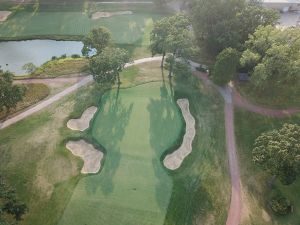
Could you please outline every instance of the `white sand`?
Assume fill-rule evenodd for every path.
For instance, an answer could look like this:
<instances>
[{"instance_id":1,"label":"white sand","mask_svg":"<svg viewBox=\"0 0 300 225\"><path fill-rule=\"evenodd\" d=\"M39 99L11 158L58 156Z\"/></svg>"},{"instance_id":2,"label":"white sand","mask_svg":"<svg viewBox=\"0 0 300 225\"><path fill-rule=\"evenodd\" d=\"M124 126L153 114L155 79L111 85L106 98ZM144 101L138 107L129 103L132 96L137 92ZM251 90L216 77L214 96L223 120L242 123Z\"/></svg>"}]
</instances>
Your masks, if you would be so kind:
<instances>
[{"instance_id":1,"label":"white sand","mask_svg":"<svg viewBox=\"0 0 300 225\"><path fill-rule=\"evenodd\" d=\"M11 13L10 11L0 11L0 22L2 22L6 21L6 20Z\"/></svg>"},{"instance_id":2,"label":"white sand","mask_svg":"<svg viewBox=\"0 0 300 225\"><path fill-rule=\"evenodd\" d=\"M94 146L88 143L83 140L78 140L80 141L70 141L66 144L66 148L71 151L73 155L81 157L84 162L84 164L81 170L82 175L83 174L94 173L98 173L101 167L101 161L103 157L103 153L100 151L94 148Z\"/></svg>"},{"instance_id":3,"label":"white sand","mask_svg":"<svg viewBox=\"0 0 300 225\"><path fill-rule=\"evenodd\" d=\"M175 170L179 168L181 165L183 161L192 151L192 143L195 136L195 120L193 116L191 114L189 110L189 103L188 99L179 99L178 98L177 103L181 109L184 119L186 123L186 131L181 145L177 150L172 153L167 155L163 161L165 167L171 170Z\"/></svg>"},{"instance_id":4,"label":"white sand","mask_svg":"<svg viewBox=\"0 0 300 225\"><path fill-rule=\"evenodd\" d=\"M67 127L72 130L76 130L83 131L89 128L89 124L90 122L97 110L97 107L93 106L85 110L82 115L79 119L72 119L67 122Z\"/></svg>"},{"instance_id":5,"label":"white sand","mask_svg":"<svg viewBox=\"0 0 300 225\"><path fill-rule=\"evenodd\" d=\"M118 12L97 12L93 13L92 18L94 20L102 18L106 18L119 15L130 15L134 13L131 11L120 11Z\"/></svg>"}]
</instances>

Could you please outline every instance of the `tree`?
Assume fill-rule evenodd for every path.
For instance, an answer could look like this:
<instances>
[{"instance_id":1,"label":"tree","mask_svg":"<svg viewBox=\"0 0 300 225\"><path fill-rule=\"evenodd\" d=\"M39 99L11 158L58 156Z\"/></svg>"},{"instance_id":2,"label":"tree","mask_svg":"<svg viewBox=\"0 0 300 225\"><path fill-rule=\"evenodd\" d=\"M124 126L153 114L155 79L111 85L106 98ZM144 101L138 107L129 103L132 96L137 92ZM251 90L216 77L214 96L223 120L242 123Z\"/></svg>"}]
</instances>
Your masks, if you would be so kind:
<instances>
[{"instance_id":1,"label":"tree","mask_svg":"<svg viewBox=\"0 0 300 225\"><path fill-rule=\"evenodd\" d=\"M17 224L14 222L17 221L21 220L22 216L26 213L28 209L26 205L17 199L16 193L17 192L8 185L6 183L2 177L1 175L0 178L0 224L7 225ZM14 215L15 219L15 221L14 221L5 215L8 214Z\"/></svg>"},{"instance_id":2,"label":"tree","mask_svg":"<svg viewBox=\"0 0 300 225\"><path fill-rule=\"evenodd\" d=\"M235 72L236 74L237 67L239 63L239 54L237 50L230 48L228 48L224 50L217 56L212 72L212 77L214 82L219 85L224 85L228 83L234 76Z\"/></svg>"},{"instance_id":3,"label":"tree","mask_svg":"<svg viewBox=\"0 0 300 225\"><path fill-rule=\"evenodd\" d=\"M247 2L244 0L194 0L190 6L189 12L191 16L192 23L198 45L213 57L226 48L231 47L241 50L245 41L248 39L248 35L253 33L259 25L274 25L278 19L278 15L275 11L263 8L258 2L254 1Z\"/></svg>"},{"instance_id":4,"label":"tree","mask_svg":"<svg viewBox=\"0 0 300 225\"><path fill-rule=\"evenodd\" d=\"M29 74L33 73L36 69L36 66L32 63L27 63L23 65L22 69L24 70Z\"/></svg>"},{"instance_id":5,"label":"tree","mask_svg":"<svg viewBox=\"0 0 300 225\"><path fill-rule=\"evenodd\" d=\"M269 172L272 176L277 176L282 183L286 185L293 183L300 174L300 126L296 124L284 124L283 127L278 130L275 130L263 133L255 140L253 151L252 150L254 163L258 165L263 169Z\"/></svg>"},{"instance_id":6,"label":"tree","mask_svg":"<svg viewBox=\"0 0 300 225\"><path fill-rule=\"evenodd\" d=\"M16 106L18 102L22 101L25 92L24 88L21 87L16 85L13 85L13 74L9 72L8 71L4 72L0 70L0 111L3 111L5 108L8 115L10 109L16 107Z\"/></svg>"},{"instance_id":7,"label":"tree","mask_svg":"<svg viewBox=\"0 0 300 225\"><path fill-rule=\"evenodd\" d=\"M154 28L151 33L151 39L150 37L151 42L150 47L153 55L158 54L162 54L163 56L161 64L161 67L163 67L164 59L166 53L170 53L174 62L178 57L186 58L189 54L191 50L193 40L192 39L192 33L190 29L190 22L188 18L183 14L176 14L176 15L169 17L164 18L154 24ZM174 63L169 63L170 67L169 68L169 76L171 76L173 68Z\"/></svg>"},{"instance_id":8,"label":"tree","mask_svg":"<svg viewBox=\"0 0 300 225\"><path fill-rule=\"evenodd\" d=\"M241 65L248 70L251 75L251 80L255 87L261 89L270 86L275 87L279 93L280 88L286 88L288 85L291 91L293 87L299 87L300 77L300 30L298 29L288 28L284 30L280 30L270 26L265 26L267 27L260 26L250 38L246 43L246 49L242 54L241 61Z\"/></svg>"},{"instance_id":9,"label":"tree","mask_svg":"<svg viewBox=\"0 0 300 225\"><path fill-rule=\"evenodd\" d=\"M83 43L84 45L82 50L82 54L85 56L88 56L96 51L96 54L100 54L103 50L111 44L111 35L109 31L105 28L103 27L102 27L95 29L91 30L87 36L83 39Z\"/></svg>"},{"instance_id":10,"label":"tree","mask_svg":"<svg viewBox=\"0 0 300 225\"><path fill-rule=\"evenodd\" d=\"M121 83L120 80L119 74L123 69L126 63L129 62L129 56L127 51L119 48L109 48L107 47L99 54L91 58L90 63L90 69L93 75L95 81L102 84L113 84L117 81L118 85Z\"/></svg>"}]
</instances>

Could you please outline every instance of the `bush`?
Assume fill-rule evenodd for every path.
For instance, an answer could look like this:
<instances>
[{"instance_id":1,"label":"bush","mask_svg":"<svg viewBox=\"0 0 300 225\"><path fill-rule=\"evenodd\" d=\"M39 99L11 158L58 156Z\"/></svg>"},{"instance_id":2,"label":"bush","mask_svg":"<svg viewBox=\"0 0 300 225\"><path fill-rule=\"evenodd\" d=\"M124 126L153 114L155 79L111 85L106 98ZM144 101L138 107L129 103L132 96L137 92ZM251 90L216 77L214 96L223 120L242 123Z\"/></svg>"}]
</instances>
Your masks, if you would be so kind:
<instances>
[{"instance_id":1,"label":"bush","mask_svg":"<svg viewBox=\"0 0 300 225\"><path fill-rule=\"evenodd\" d=\"M51 60L53 61L57 59L57 57L56 56L52 56Z\"/></svg>"},{"instance_id":2,"label":"bush","mask_svg":"<svg viewBox=\"0 0 300 225\"><path fill-rule=\"evenodd\" d=\"M276 213L278 215L285 215L290 213L291 211L291 206L290 202L280 191L276 190L271 196L270 203L269 203L271 208L275 214Z\"/></svg>"},{"instance_id":3,"label":"bush","mask_svg":"<svg viewBox=\"0 0 300 225\"><path fill-rule=\"evenodd\" d=\"M72 53L71 58L80 58L81 56L77 54L73 54Z\"/></svg>"},{"instance_id":4,"label":"bush","mask_svg":"<svg viewBox=\"0 0 300 225\"><path fill-rule=\"evenodd\" d=\"M64 54L60 56L60 59L65 59L67 57L66 54Z\"/></svg>"}]
</instances>

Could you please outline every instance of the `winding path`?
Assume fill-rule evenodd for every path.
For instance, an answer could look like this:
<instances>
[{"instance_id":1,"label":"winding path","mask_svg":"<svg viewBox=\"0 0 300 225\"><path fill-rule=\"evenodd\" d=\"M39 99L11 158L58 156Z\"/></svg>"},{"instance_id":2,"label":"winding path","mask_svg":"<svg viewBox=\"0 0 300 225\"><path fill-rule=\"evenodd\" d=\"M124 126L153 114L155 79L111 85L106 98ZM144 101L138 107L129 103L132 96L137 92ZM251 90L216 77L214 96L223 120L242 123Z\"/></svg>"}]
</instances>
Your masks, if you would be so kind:
<instances>
[{"instance_id":1,"label":"winding path","mask_svg":"<svg viewBox=\"0 0 300 225\"><path fill-rule=\"evenodd\" d=\"M55 102L61 99L65 96L75 91L81 87L86 85L92 82L94 78L90 75L86 77L85 77L75 84L67 88L61 92L47 99L42 101L36 105L21 113L9 119L8 119L2 123L0 123L0 129L3 129L17 122L22 120L27 117L45 108ZM132 63L125 64L125 68L131 66L136 65L147 62L157 61L162 60L160 56L156 57L153 57L145 58L133 61ZM61 80L64 79L71 79L69 78L60 78ZM56 77L53 81L57 79Z\"/></svg>"}]
</instances>

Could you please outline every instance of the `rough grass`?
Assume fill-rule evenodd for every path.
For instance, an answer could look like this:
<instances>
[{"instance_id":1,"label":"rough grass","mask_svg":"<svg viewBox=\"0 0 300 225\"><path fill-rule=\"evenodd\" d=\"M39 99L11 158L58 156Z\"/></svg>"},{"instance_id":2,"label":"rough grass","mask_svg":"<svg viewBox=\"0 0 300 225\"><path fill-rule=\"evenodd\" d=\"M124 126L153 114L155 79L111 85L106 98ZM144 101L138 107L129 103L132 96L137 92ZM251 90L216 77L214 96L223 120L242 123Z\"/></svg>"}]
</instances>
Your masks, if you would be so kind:
<instances>
[{"instance_id":1,"label":"rough grass","mask_svg":"<svg viewBox=\"0 0 300 225\"><path fill-rule=\"evenodd\" d=\"M235 116L235 131L238 148L238 152L240 163L242 183L244 195L243 220L243 225L295 225L299 223L300 213L300 197L299 193L300 187L300 180L298 179L294 184L287 186L281 184L277 180L275 185L284 195L290 199L294 207L294 211L292 214L285 216L276 216L268 206L268 199L271 190L267 184L267 182L271 180L271 176L257 167L252 161L252 151L254 140L263 132L279 128L280 128L284 122L300 124L300 114L284 119L278 119L266 117L236 109Z\"/></svg>"},{"instance_id":2,"label":"rough grass","mask_svg":"<svg viewBox=\"0 0 300 225\"><path fill-rule=\"evenodd\" d=\"M13 114L26 108L38 102L47 97L50 93L50 88L44 84L25 84L24 86L26 91L23 100L17 104L16 108L11 109L9 114L8 116ZM5 118L7 116L5 111L1 112L0 113L0 120Z\"/></svg>"},{"instance_id":3,"label":"rough grass","mask_svg":"<svg viewBox=\"0 0 300 225\"><path fill-rule=\"evenodd\" d=\"M230 184L227 157L225 143L223 104L221 97L213 90L205 88L200 81L195 78L189 79L183 78L176 81L174 88L176 98L188 98L190 103L190 110L196 121L196 135L193 144L193 151L185 160L180 169L174 172L169 172L174 182L172 195L168 211L166 218L165 225L180 225L203 224L225 224L230 197Z\"/></svg>"},{"instance_id":4,"label":"rough grass","mask_svg":"<svg viewBox=\"0 0 300 225\"><path fill-rule=\"evenodd\" d=\"M79 75L86 74L88 71L88 59L84 58L72 59L74 58L65 58L67 59L62 59L52 60L44 64L31 74L30 77L56 77L66 75Z\"/></svg>"},{"instance_id":5,"label":"rough grass","mask_svg":"<svg viewBox=\"0 0 300 225\"><path fill-rule=\"evenodd\" d=\"M300 81L298 86L293 88L293 89L289 86L286 87L281 90L273 89L275 88L269 87L265 88L261 91L256 90L251 83L240 83L236 82L236 86L237 90L241 93L241 95L246 97L247 98L252 102L257 104L273 108L283 109L291 107L300 107Z\"/></svg>"}]
</instances>

